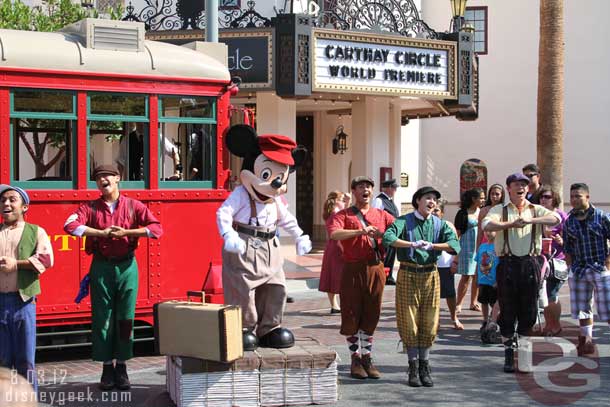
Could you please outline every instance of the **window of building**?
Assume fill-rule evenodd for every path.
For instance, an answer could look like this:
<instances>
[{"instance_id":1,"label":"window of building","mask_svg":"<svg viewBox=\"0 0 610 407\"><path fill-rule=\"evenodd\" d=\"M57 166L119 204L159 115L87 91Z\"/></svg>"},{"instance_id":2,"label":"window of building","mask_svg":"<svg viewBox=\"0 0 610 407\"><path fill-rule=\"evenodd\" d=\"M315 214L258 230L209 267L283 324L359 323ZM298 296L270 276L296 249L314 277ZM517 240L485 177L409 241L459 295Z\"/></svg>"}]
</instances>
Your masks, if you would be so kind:
<instances>
[{"instance_id":1,"label":"window of building","mask_svg":"<svg viewBox=\"0 0 610 407\"><path fill-rule=\"evenodd\" d=\"M183 96L160 96L159 101L159 163L160 178L162 187L175 187L212 188L214 184L216 156L216 118L215 103L213 98L195 96L191 97Z\"/></svg>"},{"instance_id":2,"label":"window of building","mask_svg":"<svg viewBox=\"0 0 610 407\"><path fill-rule=\"evenodd\" d=\"M477 54L488 54L488 6L479 6L477 7L467 7L465 13L465 20L475 28L474 38L475 42L474 43L475 47L474 49Z\"/></svg>"},{"instance_id":3,"label":"window of building","mask_svg":"<svg viewBox=\"0 0 610 407\"><path fill-rule=\"evenodd\" d=\"M119 170L121 177L121 185L126 188L140 189L145 187L146 183L149 164L148 153L149 134L148 117L148 100L146 95L105 93L89 93L88 98L88 163L89 188L96 188L95 181L92 177L93 169L100 165L115 165Z\"/></svg>"},{"instance_id":4,"label":"window of building","mask_svg":"<svg viewBox=\"0 0 610 407\"><path fill-rule=\"evenodd\" d=\"M11 152L12 156L11 177L11 183L26 188L74 188L74 148L76 129L76 121L75 96L73 92L33 89L15 89L10 92L11 138Z\"/></svg>"}]
</instances>

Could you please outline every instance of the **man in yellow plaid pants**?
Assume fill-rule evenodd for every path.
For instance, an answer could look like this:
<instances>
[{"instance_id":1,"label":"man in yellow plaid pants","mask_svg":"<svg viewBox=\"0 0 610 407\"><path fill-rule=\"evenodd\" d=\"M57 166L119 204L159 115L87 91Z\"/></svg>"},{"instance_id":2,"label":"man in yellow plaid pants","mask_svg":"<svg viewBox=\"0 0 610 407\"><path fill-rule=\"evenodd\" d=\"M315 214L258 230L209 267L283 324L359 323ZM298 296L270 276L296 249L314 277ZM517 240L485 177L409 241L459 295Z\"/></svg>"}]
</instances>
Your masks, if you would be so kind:
<instances>
[{"instance_id":1,"label":"man in yellow plaid pants","mask_svg":"<svg viewBox=\"0 0 610 407\"><path fill-rule=\"evenodd\" d=\"M436 337L440 307L440 279L436 264L443 250L456 254L460 252L460 246L454 231L447 223L432 214L440 195L434 188L426 186L417 190L413 196L412 203L415 211L399 217L386 231L383 238L383 245L397 247L397 257L400 263L396 287L397 324L400 336L407 349L409 368L408 385L414 387L424 386L432 388L433 382L430 375L429 352Z\"/></svg>"}]
</instances>

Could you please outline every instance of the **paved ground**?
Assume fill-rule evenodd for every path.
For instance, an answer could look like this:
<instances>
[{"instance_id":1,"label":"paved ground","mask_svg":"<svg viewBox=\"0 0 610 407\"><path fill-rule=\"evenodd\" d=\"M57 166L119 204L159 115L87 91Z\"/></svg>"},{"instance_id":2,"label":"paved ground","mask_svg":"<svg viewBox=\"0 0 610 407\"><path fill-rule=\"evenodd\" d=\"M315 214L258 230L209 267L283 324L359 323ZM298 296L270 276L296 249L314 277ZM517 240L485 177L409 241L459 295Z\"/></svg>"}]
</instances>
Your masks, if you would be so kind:
<instances>
[{"instance_id":1,"label":"paved ground","mask_svg":"<svg viewBox=\"0 0 610 407\"><path fill-rule=\"evenodd\" d=\"M450 328L447 310L442 310L439 337L431 355L431 364L436 387L414 389L406 386L406 355L401 354L395 323L394 287L386 287L382 317L375 336L374 355L376 363L383 374L382 380L357 380L349 378L349 355L343 339L338 333L340 316L329 314L329 305L325 295L307 286L315 286L321 258L316 254L301 258L287 258L286 266L288 275L294 280L289 285L295 303L286 305L285 326L291 328L297 337L313 337L336 350L341 358L339 384L341 397L336 406L354 406L421 405L425 404L444 405L485 406L492 404L501 406L534 405L607 406L610 395L610 334L607 324L598 324L595 330L598 344L596 356L585 359L566 356L573 347L568 340L576 336L577 332L564 308L562 338L535 343L532 353L536 373L506 374L501 371L503 354L500 346L481 346L478 335L480 315L466 310L461 317L466 329L460 332ZM41 400L45 405L62 406L173 406L165 390L165 358L156 356L139 356L128 363L133 386L131 392L100 393L96 387L101 367L88 361L86 352L68 351L59 355L51 353L39 354L41 373ZM565 286L561 293L563 304L569 304L568 292ZM141 346L138 351L150 354L150 350Z\"/></svg>"}]
</instances>

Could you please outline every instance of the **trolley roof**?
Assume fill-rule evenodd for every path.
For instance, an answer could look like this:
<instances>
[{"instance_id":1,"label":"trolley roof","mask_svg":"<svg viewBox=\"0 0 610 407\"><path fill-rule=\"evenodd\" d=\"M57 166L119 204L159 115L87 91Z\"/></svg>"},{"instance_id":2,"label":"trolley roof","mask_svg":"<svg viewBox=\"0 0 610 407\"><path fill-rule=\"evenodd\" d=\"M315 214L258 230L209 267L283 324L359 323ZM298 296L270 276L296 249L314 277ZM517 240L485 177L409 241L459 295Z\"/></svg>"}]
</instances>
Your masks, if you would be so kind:
<instances>
[{"instance_id":1,"label":"trolley roof","mask_svg":"<svg viewBox=\"0 0 610 407\"><path fill-rule=\"evenodd\" d=\"M65 71L74 72L120 74L203 79L230 81L230 74L226 66L214 58L201 52L175 45L152 41L143 40L143 50L138 52L131 51L87 48L85 38L75 33L59 32L41 32L0 29L0 69L7 67Z\"/></svg>"}]
</instances>

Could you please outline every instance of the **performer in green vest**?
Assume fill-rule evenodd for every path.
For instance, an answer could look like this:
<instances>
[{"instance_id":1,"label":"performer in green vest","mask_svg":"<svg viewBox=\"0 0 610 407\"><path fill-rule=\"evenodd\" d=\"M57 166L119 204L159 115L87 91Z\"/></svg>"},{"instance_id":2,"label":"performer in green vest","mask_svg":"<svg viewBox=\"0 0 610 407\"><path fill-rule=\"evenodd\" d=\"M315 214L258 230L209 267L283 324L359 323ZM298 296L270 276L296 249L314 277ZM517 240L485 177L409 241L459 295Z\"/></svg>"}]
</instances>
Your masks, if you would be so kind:
<instances>
[{"instance_id":1,"label":"performer in green vest","mask_svg":"<svg viewBox=\"0 0 610 407\"><path fill-rule=\"evenodd\" d=\"M412 203L415 211L399 217L394 222L386 231L383 237L383 245L397 248L397 257L400 262L396 288L396 310L398 331L408 353L408 385L414 387L433 387L433 382L430 374L429 361L429 352L436 337L440 307L440 279L436 264L443 250L455 254L459 253L460 246L454 231L445 221L432 214L441 195L436 189L426 186L417 190L413 196Z\"/></svg>"},{"instance_id":2,"label":"performer in green vest","mask_svg":"<svg viewBox=\"0 0 610 407\"><path fill-rule=\"evenodd\" d=\"M27 378L37 391L37 379L35 367L36 327L36 315L35 298L40 292L39 275L53 265L53 253L49 238L42 227L24 222L24 216L29 207L30 200L28 195L22 188L0 184L0 199L3 223L0 227L0 364L15 371Z\"/></svg>"}]
</instances>

